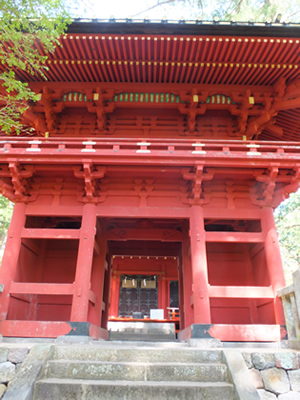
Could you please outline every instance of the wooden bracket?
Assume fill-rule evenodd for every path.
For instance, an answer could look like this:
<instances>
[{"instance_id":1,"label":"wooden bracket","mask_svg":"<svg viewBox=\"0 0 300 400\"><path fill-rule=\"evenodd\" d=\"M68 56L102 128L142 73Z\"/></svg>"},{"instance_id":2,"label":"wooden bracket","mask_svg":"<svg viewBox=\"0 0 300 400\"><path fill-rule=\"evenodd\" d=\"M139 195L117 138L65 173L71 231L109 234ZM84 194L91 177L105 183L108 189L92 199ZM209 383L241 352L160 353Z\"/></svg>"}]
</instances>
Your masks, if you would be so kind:
<instances>
[{"instance_id":1,"label":"wooden bracket","mask_svg":"<svg viewBox=\"0 0 300 400\"><path fill-rule=\"evenodd\" d=\"M187 124L189 133L193 133L196 128L196 120L197 116L205 114L207 107L206 101L204 102L202 101L204 96L197 93L197 89L193 88L190 94L184 92L180 92L180 98L181 102L179 104L179 110L181 114L187 115Z\"/></svg>"},{"instance_id":2,"label":"wooden bracket","mask_svg":"<svg viewBox=\"0 0 300 400\"><path fill-rule=\"evenodd\" d=\"M97 117L97 125L99 132L105 132L107 129L107 114L113 112L115 108L115 104L113 100L114 94L114 90L107 90L105 91L99 88L97 88L95 93L93 93L93 102L90 104L88 104L88 111L92 113L96 113Z\"/></svg>"},{"instance_id":3,"label":"wooden bracket","mask_svg":"<svg viewBox=\"0 0 300 400\"><path fill-rule=\"evenodd\" d=\"M7 183L2 179L0 179L0 194L2 195L8 199L13 202L14 201L16 200L13 186L12 185Z\"/></svg>"},{"instance_id":4,"label":"wooden bracket","mask_svg":"<svg viewBox=\"0 0 300 400\"><path fill-rule=\"evenodd\" d=\"M106 172L106 167L94 167L91 160L83 160L83 164L82 167L74 167L73 169L75 177L84 179L84 189L85 195L82 200L85 202L98 202L96 194L96 179L100 179L103 178Z\"/></svg>"},{"instance_id":5,"label":"wooden bracket","mask_svg":"<svg viewBox=\"0 0 300 400\"><path fill-rule=\"evenodd\" d=\"M297 191L300 185L300 165L298 165L294 170L294 174L291 179L290 183L283 187L283 193L284 199L288 198L290 194Z\"/></svg>"},{"instance_id":6,"label":"wooden bracket","mask_svg":"<svg viewBox=\"0 0 300 400\"><path fill-rule=\"evenodd\" d=\"M12 162L9 162L8 168L10 172L12 185L14 192L14 200L21 201L26 201L26 202L30 200L30 197L25 194L26 193L27 189L26 190L27 183L26 179L32 176L34 171L34 167L32 166L25 166L21 169L19 165L20 164L15 161L10 161Z\"/></svg>"},{"instance_id":7,"label":"wooden bracket","mask_svg":"<svg viewBox=\"0 0 300 400\"><path fill-rule=\"evenodd\" d=\"M204 204L205 202L203 191L203 181L212 180L214 175L214 170L206 171L204 165L205 164L199 164L195 166L193 171L186 169L182 169L182 174L183 178L191 182L190 190L190 204Z\"/></svg>"},{"instance_id":8,"label":"wooden bracket","mask_svg":"<svg viewBox=\"0 0 300 400\"><path fill-rule=\"evenodd\" d=\"M152 179L134 179L135 186L133 187L135 191L139 196L140 198L140 207L147 207L147 199L149 195L153 190L154 188L154 184L153 186L154 180Z\"/></svg>"},{"instance_id":9,"label":"wooden bracket","mask_svg":"<svg viewBox=\"0 0 300 400\"><path fill-rule=\"evenodd\" d=\"M275 102L274 103L274 108L279 111L282 110L292 109L299 108L300 106L300 79L298 79L293 82L287 85L285 85L282 81L281 86L277 85L276 87L277 91L277 97Z\"/></svg>"}]
</instances>

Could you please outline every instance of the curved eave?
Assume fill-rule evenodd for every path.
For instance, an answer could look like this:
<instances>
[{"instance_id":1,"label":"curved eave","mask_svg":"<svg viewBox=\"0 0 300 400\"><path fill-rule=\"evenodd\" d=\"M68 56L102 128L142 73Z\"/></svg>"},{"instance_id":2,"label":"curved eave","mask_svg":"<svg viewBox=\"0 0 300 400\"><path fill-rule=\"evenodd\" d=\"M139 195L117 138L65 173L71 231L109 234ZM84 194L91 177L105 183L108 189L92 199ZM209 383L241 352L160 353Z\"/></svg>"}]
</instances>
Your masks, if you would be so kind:
<instances>
[{"instance_id":1,"label":"curved eave","mask_svg":"<svg viewBox=\"0 0 300 400\"><path fill-rule=\"evenodd\" d=\"M77 19L72 21L68 28L67 33L72 34L80 33L99 34L139 34L184 35L208 35L231 36L251 36L270 37L300 37L300 24L288 23L256 23L246 22L220 21L216 22L212 21L167 21L133 20L129 19L123 20L115 20Z\"/></svg>"}]
</instances>

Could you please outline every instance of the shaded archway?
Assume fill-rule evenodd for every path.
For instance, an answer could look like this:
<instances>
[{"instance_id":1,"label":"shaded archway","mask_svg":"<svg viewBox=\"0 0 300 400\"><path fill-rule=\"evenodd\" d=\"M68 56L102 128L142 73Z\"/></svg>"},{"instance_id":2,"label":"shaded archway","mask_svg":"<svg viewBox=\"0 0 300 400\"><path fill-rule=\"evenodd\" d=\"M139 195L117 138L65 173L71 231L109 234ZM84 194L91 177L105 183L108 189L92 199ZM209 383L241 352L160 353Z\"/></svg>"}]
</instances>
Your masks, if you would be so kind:
<instances>
[{"instance_id":1,"label":"shaded archway","mask_svg":"<svg viewBox=\"0 0 300 400\"><path fill-rule=\"evenodd\" d=\"M163 310L164 319L170 319L169 308L174 302L171 297L178 287L178 305L183 314L183 285L181 281L182 255L183 221L179 220L149 219L111 219L106 221L107 257L111 277L109 287L110 296L107 300L110 304L107 320L102 322L104 327L108 319L131 315L134 310L142 311L146 316L150 318L150 308L157 308ZM120 294L128 297L131 292L131 302L127 297L127 306L120 310L120 304L125 301L120 298ZM132 289L126 287L130 280ZM183 317L179 320L184 327Z\"/></svg>"}]
</instances>

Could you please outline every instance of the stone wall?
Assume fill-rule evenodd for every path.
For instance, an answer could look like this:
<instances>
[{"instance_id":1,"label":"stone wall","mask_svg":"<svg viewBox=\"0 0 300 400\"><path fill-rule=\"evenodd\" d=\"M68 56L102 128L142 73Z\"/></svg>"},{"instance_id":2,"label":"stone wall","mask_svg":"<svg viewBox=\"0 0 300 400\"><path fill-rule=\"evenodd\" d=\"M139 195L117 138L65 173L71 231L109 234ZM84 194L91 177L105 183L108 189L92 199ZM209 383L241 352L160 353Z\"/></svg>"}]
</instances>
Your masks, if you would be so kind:
<instances>
[{"instance_id":1,"label":"stone wall","mask_svg":"<svg viewBox=\"0 0 300 400\"><path fill-rule=\"evenodd\" d=\"M26 358L29 352L29 346L10 346L1 346L0 349L0 399L3 397L10 383L15 377L20 367Z\"/></svg>"},{"instance_id":2,"label":"stone wall","mask_svg":"<svg viewBox=\"0 0 300 400\"><path fill-rule=\"evenodd\" d=\"M300 400L300 355L298 352L288 351L282 351L273 353L267 352L244 352L243 355L246 363L254 382L260 396L261 400L273 400L277 399L282 400Z\"/></svg>"}]
</instances>

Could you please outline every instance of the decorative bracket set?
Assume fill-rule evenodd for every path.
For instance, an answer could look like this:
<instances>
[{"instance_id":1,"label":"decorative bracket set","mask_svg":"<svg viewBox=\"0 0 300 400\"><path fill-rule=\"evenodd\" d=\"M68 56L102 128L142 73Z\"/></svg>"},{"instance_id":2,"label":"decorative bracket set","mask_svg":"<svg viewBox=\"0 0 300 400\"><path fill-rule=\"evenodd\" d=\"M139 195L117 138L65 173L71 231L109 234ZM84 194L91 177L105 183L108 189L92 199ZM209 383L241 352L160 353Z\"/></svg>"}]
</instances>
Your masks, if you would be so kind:
<instances>
[{"instance_id":1,"label":"decorative bracket set","mask_svg":"<svg viewBox=\"0 0 300 400\"><path fill-rule=\"evenodd\" d=\"M287 85L284 80L279 80L271 91L261 87L250 88L246 86L212 85L201 85L193 87L188 90L182 90L177 87L162 85L158 93L150 86L144 87L144 91L137 91L136 86L126 84L126 88L108 85L94 88L86 88L75 91L68 89L54 89L44 86L42 92L38 94L40 98L36 103L31 105L24 113L24 122L33 127L40 135L45 136L54 134L58 131L57 117L67 108L86 108L89 113L96 114L96 124L98 133L110 134L109 120L108 115L113 113L116 108L137 108L141 110L146 108L175 109L185 116L185 129L190 134L196 133L198 129L196 121L210 110L217 111L227 111L227 115L231 117L240 137L246 139L257 139L262 130L266 130L279 139L283 134L283 129L276 124L276 116L280 110L294 109L300 107L300 79Z\"/></svg>"}]
</instances>

